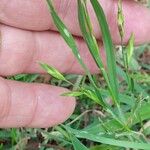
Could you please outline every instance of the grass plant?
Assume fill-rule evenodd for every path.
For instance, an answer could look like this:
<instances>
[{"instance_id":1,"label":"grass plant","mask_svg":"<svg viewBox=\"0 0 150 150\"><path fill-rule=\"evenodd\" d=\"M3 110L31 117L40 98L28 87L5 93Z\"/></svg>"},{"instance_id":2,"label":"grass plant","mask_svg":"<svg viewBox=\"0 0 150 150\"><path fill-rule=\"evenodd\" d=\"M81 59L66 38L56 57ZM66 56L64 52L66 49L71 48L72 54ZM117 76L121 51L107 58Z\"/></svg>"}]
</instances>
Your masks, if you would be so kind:
<instances>
[{"instance_id":1,"label":"grass plant","mask_svg":"<svg viewBox=\"0 0 150 150\"><path fill-rule=\"evenodd\" d=\"M44 150L46 149L51 150L65 150L63 149L72 150L109 150L140 149L149 150L150 148L149 138L150 132L150 103L149 92L150 78L147 72L149 70L149 66L138 59L145 54L146 50L150 48L149 44L138 47L134 47L134 36L132 33L127 45L123 45L124 31L124 24L125 22L122 7L122 0L118 0L118 28L120 35L121 44L118 51L112 41L112 38L109 30L109 26L103 10L98 0L78 0L78 19L82 35L94 60L100 71L98 75L92 75L82 59L74 38L55 10L52 0L47 0L47 4L54 23L62 37L71 50L85 72L85 75L69 75L61 74L57 69L42 62L39 63L44 70L53 77L49 83L68 88L73 91L67 93L63 93L62 96L68 96L75 97L78 101L78 106L72 116L64 124L48 129L15 129L1 130L0 135L0 150L7 149L11 147L14 149L24 149L26 148L31 149L34 142L39 144L37 149ZM106 55L106 66L105 68L100 53L102 48L98 46L97 40L94 34L91 19L87 7L87 2L90 2L96 15L102 35L103 43ZM10 79L27 82L34 82L38 80L39 75L28 75L24 74L11 77ZM4 140L9 143L9 145L5 144Z\"/></svg>"}]
</instances>

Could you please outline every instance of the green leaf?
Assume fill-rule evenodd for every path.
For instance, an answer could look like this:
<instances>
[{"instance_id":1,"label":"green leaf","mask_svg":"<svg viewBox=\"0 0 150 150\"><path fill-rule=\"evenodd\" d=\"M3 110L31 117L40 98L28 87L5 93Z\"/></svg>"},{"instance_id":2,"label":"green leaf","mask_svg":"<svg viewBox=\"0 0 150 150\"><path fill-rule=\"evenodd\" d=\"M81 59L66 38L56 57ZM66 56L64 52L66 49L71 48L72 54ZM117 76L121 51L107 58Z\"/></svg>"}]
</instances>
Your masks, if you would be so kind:
<instances>
[{"instance_id":1,"label":"green leaf","mask_svg":"<svg viewBox=\"0 0 150 150\"><path fill-rule=\"evenodd\" d=\"M131 36L128 42L128 44L125 50L127 51L127 58L128 64L130 64L133 53L134 49L134 34L131 34Z\"/></svg>"},{"instance_id":2,"label":"green leaf","mask_svg":"<svg viewBox=\"0 0 150 150\"><path fill-rule=\"evenodd\" d=\"M92 100L96 103L101 105L105 105L104 104L100 102L103 100L99 100L99 99L96 94L95 91L91 91L91 90L84 89L83 92L84 90L84 95L91 99Z\"/></svg>"},{"instance_id":3,"label":"green leaf","mask_svg":"<svg viewBox=\"0 0 150 150\"><path fill-rule=\"evenodd\" d=\"M109 82L108 77L106 72L101 58L99 53L99 49L96 39L93 34L92 30L92 26L90 21L90 17L89 17L85 1L83 0L78 0L78 16L81 32L82 30L82 34L87 45L91 54L97 65L101 71L107 83L110 90L111 90L111 88ZM98 98L102 99L102 95L101 97ZM99 93L101 93L100 90Z\"/></svg>"},{"instance_id":4,"label":"green leaf","mask_svg":"<svg viewBox=\"0 0 150 150\"><path fill-rule=\"evenodd\" d=\"M73 129L69 127L66 127L68 131L75 135L76 137L90 140L92 141L101 143L115 146L129 148L138 149L149 150L150 144L150 143L143 143L133 142L121 140L119 140L112 138L105 137L104 135L97 135L91 134L87 132Z\"/></svg>"},{"instance_id":5,"label":"green leaf","mask_svg":"<svg viewBox=\"0 0 150 150\"><path fill-rule=\"evenodd\" d=\"M117 99L114 94L113 87L112 88L107 74L107 73L105 69L101 58L99 52L99 48L95 37L93 33L92 26L89 15L87 10L86 1L84 0L78 0L78 16L81 32L82 30L82 34L91 54L97 65L101 71L108 86L110 93L110 94L112 97L112 98L116 104L118 103ZM102 96L101 97L100 95L99 99L102 99ZM99 103L105 103L101 101L100 101ZM101 93L101 95L102 95L102 94L100 90L99 93Z\"/></svg>"},{"instance_id":6,"label":"green leaf","mask_svg":"<svg viewBox=\"0 0 150 150\"><path fill-rule=\"evenodd\" d=\"M114 44L113 46L111 35L109 29L104 12L101 6L97 0L90 0L96 14L100 27L102 34L103 43L104 45L104 49L106 50L107 64L108 73L109 81L111 86L113 97L114 95L113 99L118 103L119 103L118 88L117 74L116 69L116 62L114 50Z\"/></svg>"},{"instance_id":7,"label":"green leaf","mask_svg":"<svg viewBox=\"0 0 150 150\"><path fill-rule=\"evenodd\" d=\"M83 92L75 91L71 92L63 93L62 96L74 97L78 97L84 94Z\"/></svg>"},{"instance_id":8,"label":"green leaf","mask_svg":"<svg viewBox=\"0 0 150 150\"><path fill-rule=\"evenodd\" d=\"M4 148L2 142L0 145L0 150L3 150Z\"/></svg>"},{"instance_id":9,"label":"green leaf","mask_svg":"<svg viewBox=\"0 0 150 150\"><path fill-rule=\"evenodd\" d=\"M58 30L67 44L72 50L73 53L79 62L82 67L87 71L87 69L81 58L81 57L76 44L74 39L72 35L69 31L65 25L61 20L57 14L52 4L52 0L46 0L48 5L48 7L49 9L54 22Z\"/></svg>"},{"instance_id":10,"label":"green leaf","mask_svg":"<svg viewBox=\"0 0 150 150\"><path fill-rule=\"evenodd\" d=\"M99 100L99 98L97 96L96 92L94 90L90 90L82 88L81 91L76 91L64 93L61 95L63 96L78 97L82 95L84 95L95 102L96 103L102 105L103 105L105 104L100 102L103 100Z\"/></svg>"},{"instance_id":11,"label":"green leaf","mask_svg":"<svg viewBox=\"0 0 150 150\"><path fill-rule=\"evenodd\" d=\"M54 22L56 26L63 38L71 49L73 50L73 52L80 62L81 60L76 44L73 37L70 32L69 32L67 28L62 21L61 21L56 12L54 9L53 5L52 4L52 0L47 0L48 6L49 9Z\"/></svg>"},{"instance_id":12,"label":"green leaf","mask_svg":"<svg viewBox=\"0 0 150 150\"><path fill-rule=\"evenodd\" d=\"M90 150L82 144L74 135L71 135L71 139L74 149L75 150Z\"/></svg>"},{"instance_id":13,"label":"green leaf","mask_svg":"<svg viewBox=\"0 0 150 150\"><path fill-rule=\"evenodd\" d=\"M24 82L30 82L30 83L36 80L39 76L38 74L19 74L17 75L16 75L12 77L8 78L10 79Z\"/></svg>"},{"instance_id":14,"label":"green leaf","mask_svg":"<svg viewBox=\"0 0 150 150\"><path fill-rule=\"evenodd\" d=\"M102 144L100 145L98 145L90 148L90 150L121 150L121 149L116 147Z\"/></svg>"},{"instance_id":15,"label":"green leaf","mask_svg":"<svg viewBox=\"0 0 150 150\"><path fill-rule=\"evenodd\" d=\"M52 4L52 0L47 0L48 7L50 11L51 15L56 26L63 38L66 42L69 47L71 48L73 53L77 59L80 64L81 65L88 76L92 85L95 89L97 91L97 95L101 100L102 98L102 97L100 93L99 93L96 85L90 73L90 72L86 66L81 58L80 54L74 39L73 37L67 28L61 20L54 9L53 5Z\"/></svg>"},{"instance_id":16,"label":"green leaf","mask_svg":"<svg viewBox=\"0 0 150 150\"><path fill-rule=\"evenodd\" d=\"M104 69L104 68L103 64L99 55L99 49L96 39L93 34L92 27L86 6L86 4L84 0L78 0L78 16L81 32L82 30L82 34L86 42L91 54L93 57L96 63L100 69Z\"/></svg>"},{"instance_id":17,"label":"green leaf","mask_svg":"<svg viewBox=\"0 0 150 150\"><path fill-rule=\"evenodd\" d=\"M119 92L118 86L117 73L117 67L115 55L114 51L114 47L111 36L108 24L104 13L103 9L100 4L97 0L90 0L96 15L99 23L100 29L102 33L102 38L104 46L104 48L106 52L108 76L109 81L108 83L107 78L105 78L106 81L108 85L110 93L111 93L112 100L113 100L117 107L118 111L119 120L121 120L122 124L125 124L126 121L123 113L120 107ZM104 77L106 77L106 76L107 75L103 74Z\"/></svg>"},{"instance_id":18,"label":"green leaf","mask_svg":"<svg viewBox=\"0 0 150 150\"><path fill-rule=\"evenodd\" d=\"M40 66L48 73L52 76L56 78L57 79L61 80L66 81L65 77L57 70L53 67L48 65L49 64L41 63L40 62Z\"/></svg>"}]
</instances>

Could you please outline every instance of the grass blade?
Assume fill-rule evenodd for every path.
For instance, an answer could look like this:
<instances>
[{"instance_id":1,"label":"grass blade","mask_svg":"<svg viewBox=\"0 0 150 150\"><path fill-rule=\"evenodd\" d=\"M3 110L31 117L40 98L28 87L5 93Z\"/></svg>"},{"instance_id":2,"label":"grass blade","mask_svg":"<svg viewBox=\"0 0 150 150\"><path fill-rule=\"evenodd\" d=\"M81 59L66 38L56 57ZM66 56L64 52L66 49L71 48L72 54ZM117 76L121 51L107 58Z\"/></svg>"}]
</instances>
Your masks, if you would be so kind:
<instances>
[{"instance_id":1,"label":"grass blade","mask_svg":"<svg viewBox=\"0 0 150 150\"><path fill-rule=\"evenodd\" d=\"M97 65L100 69L108 86L109 91L113 101L116 105L118 109L118 113L120 118L122 121L123 122L125 122L125 118L120 108L119 104L120 104L118 92L118 85L117 80L116 65L115 56L113 50L113 45L107 22L102 8L99 4L98 2L93 4L93 7L98 7L98 8L95 12L99 20L99 16L101 17L100 26L103 34L105 35L103 40L106 51L107 57L107 61L108 73L106 72L101 58L99 54L99 48L95 37L92 31L92 26L90 20L90 19L86 5L86 1L84 0L78 0L78 17L80 26L82 33L83 36L87 44L91 54L93 57ZM107 111L109 109L108 107Z\"/></svg>"},{"instance_id":2,"label":"grass blade","mask_svg":"<svg viewBox=\"0 0 150 150\"><path fill-rule=\"evenodd\" d=\"M84 3L85 1L78 0L78 17L81 31L84 38L87 44L91 54L93 57L97 65L100 69L105 67L103 65L103 64L100 57L99 56L99 48L96 40L92 32L92 25L91 25L89 16L87 11L86 10L86 3Z\"/></svg>"},{"instance_id":3,"label":"grass blade","mask_svg":"<svg viewBox=\"0 0 150 150\"><path fill-rule=\"evenodd\" d=\"M44 63L40 63L40 66L49 74L55 78L59 80L61 80L66 81L65 77L57 70L55 68Z\"/></svg>"},{"instance_id":4,"label":"grass blade","mask_svg":"<svg viewBox=\"0 0 150 150\"><path fill-rule=\"evenodd\" d=\"M61 20L57 14L52 4L52 0L47 0L48 7L50 11L51 15L56 26L63 38L67 44L72 50L73 53L77 59L80 64L83 68L89 77L93 85L95 85L93 81L89 71L86 66L83 62L81 58L80 54L74 39L72 35L69 31L65 25Z\"/></svg>"},{"instance_id":5,"label":"grass blade","mask_svg":"<svg viewBox=\"0 0 150 150\"><path fill-rule=\"evenodd\" d=\"M63 93L62 96L73 97L78 97L83 95L85 93L78 91L73 91L71 92Z\"/></svg>"},{"instance_id":6,"label":"grass blade","mask_svg":"<svg viewBox=\"0 0 150 150\"><path fill-rule=\"evenodd\" d=\"M78 17L81 31L85 41L86 41L88 47L91 54L97 65L101 71L108 86L110 93L112 96L113 97L114 97L113 93L109 80L107 73L105 70L102 60L100 56L99 49L97 42L92 30L92 26L89 15L87 9L86 5L86 1L82 0L78 0ZM114 102L114 103L118 103L115 98L113 98Z\"/></svg>"},{"instance_id":7,"label":"grass blade","mask_svg":"<svg viewBox=\"0 0 150 150\"><path fill-rule=\"evenodd\" d=\"M116 102L117 100L119 104L118 87L117 77L116 68L116 63L114 51L114 47L112 41L112 40L109 29L106 19L105 15L101 6L97 0L90 0L95 12L101 29L103 42L105 50L106 50L107 60L108 75L111 87L112 87L114 98Z\"/></svg>"},{"instance_id":8,"label":"grass blade","mask_svg":"<svg viewBox=\"0 0 150 150\"><path fill-rule=\"evenodd\" d=\"M67 28L58 16L55 10L54 9L53 5L52 4L52 0L47 0L48 5L51 15L56 26L63 38L66 42L67 44L72 50L74 54L80 63L85 69L85 65L84 67L83 63L81 59L81 56L80 55L77 47L73 37L70 32L69 32Z\"/></svg>"},{"instance_id":9,"label":"grass blade","mask_svg":"<svg viewBox=\"0 0 150 150\"><path fill-rule=\"evenodd\" d=\"M101 143L115 146L129 148L138 149L149 150L150 146L150 143L143 143L131 142L122 140L118 140L111 138L106 137L103 135L104 136L99 135L89 134L88 132L76 130L69 127L65 126L67 130L79 138L87 139L92 141Z\"/></svg>"},{"instance_id":10,"label":"grass blade","mask_svg":"<svg viewBox=\"0 0 150 150\"><path fill-rule=\"evenodd\" d=\"M131 34L131 36L129 40L128 44L125 50L126 52L127 50L127 61L128 65L130 65L133 54L134 48L134 34Z\"/></svg>"},{"instance_id":11,"label":"grass blade","mask_svg":"<svg viewBox=\"0 0 150 150\"><path fill-rule=\"evenodd\" d=\"M71 139L74 149L75 150L90 150L82 144L74 135L71 135Z\"/></svg>"},{"instance_id":12,"label":"grass blade","mask_svg":"<svg viewBox=\"0 0 150 150\"><path fill-rule=\"evenodd\" d=\"M104 108L105 106L105 104L102 97L100 92L95 83L88 69L81 58L79 51L76 45L75 41L73 37L67 28L58 16L52 4L52 0L47 0L48 7L50 11L51 15L56 26L63 38L71 49L72 49L73 54L74 54L78 61L85 71L88 76L90 80L90 81L95 89L97 95L99 99L99 102L100 100L102 104L103 103Z\"/></svg>"}]
</instances>

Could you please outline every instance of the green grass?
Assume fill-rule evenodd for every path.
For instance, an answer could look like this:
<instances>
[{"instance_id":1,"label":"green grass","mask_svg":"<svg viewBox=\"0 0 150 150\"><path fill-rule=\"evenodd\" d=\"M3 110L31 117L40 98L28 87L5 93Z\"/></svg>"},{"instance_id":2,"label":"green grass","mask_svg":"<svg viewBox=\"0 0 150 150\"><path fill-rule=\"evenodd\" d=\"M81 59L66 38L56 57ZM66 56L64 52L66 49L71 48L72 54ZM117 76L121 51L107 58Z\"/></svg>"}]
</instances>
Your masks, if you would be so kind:
<instances>
[{"instance_id":1,"label":"green grass","mask_svg":"<svg viewBox=\"0 0 150 150\"><path fill-rule=\"evenodd\" d=\"M150 133L150 101L149 94L150 76L148 75L149 67L147 63L142 61L142 56L146 55L146 49L150 48L149 44L138 47L134 47L134 37L132 34L127 46L122 45L115 49L115 47L112 41L111 36L105 15L101 6L97 0L92 0L90 1L97 17L102 34L102 38L107 58L107 69L105 68L101 58L98 45L95 37L93 33L93 28L86 5L86 0L78 0L78 15L79 23L82 34L91 54L100 70L100 74L96 75L92 75L83 61L81 57L77 46L73 36L71 34L63 22L59 17L52 4L52 0L47 0L49 10L56 26L65 41L71 49L75 57L83 68L85 72L85 76L77 75L64 75L62 74L52 66L42 63L39 64L53 77L49 82L50 84L69 88L73 92L65 93L61 96L71 96L76 97L78 101L76 110L72 116L62 125L47 129L16 129L0 130L0 149L23 149L27 148L29 149L38 148L34 145L39 144L38 149L42 150L47 149L55 150L59 149L76 150L85 150L89 149L94 150L100 149L107 150L123 150L128 148L137 149L150 149L149 137ZM120 41L122 41L124 37L124 20L121 1L119 1L118 10L118 27L120 34ZM10 78L12 79L27 82L37 82L41 76L38 75L18 75Z\"/></svg>"}]
</instances>

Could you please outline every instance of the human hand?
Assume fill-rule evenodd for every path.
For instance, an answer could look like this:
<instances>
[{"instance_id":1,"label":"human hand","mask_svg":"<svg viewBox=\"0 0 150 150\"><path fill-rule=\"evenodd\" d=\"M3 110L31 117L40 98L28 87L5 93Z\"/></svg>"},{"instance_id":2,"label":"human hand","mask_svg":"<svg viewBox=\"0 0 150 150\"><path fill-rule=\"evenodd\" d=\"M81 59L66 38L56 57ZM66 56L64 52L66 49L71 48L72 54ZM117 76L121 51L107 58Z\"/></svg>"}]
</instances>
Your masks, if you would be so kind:
<instances>
[{"instance_id":1,"label":"human hand","mask_svg":"<svg viewBox=\"0 0 150 150\"><path fill-rule=\"evenodd\" d=\"M75 59L71 51L60 36L50 18L50 15L45 0L0 0L0 23L1 39L0 62L0 75L3 76L13 75L23 73L44 73L40 66L38 65L38 61L50 64L62 72L69 73L83 73L83 70ZM30 84L7 80L0 78L0 128L17 127L49 127L63 122L71 115L75 107L75 102L74 98L62 97L61 94L68 90L61 88L48 85L34 83ZM126 43L132 32L135 34L136 44L140 44L146 42L150 42L150 11L142 6L130 0L124 0L123 3L125 18L125 35L124 42ZM87 49L86 45L81 37L77 16L77 1L73 0L54 0L56 9L60 17L62 17L66 25L75 36L76 41L78 45L85 64L89 67L90 71L94 73L99 72ZM117 0L101 0L101 3L105 11L115 45L119 43L120 39L117 27L116 14L117 16ZM90 5L88 6L92 20L95 34L98 40L101 41L101 34L93 11ZM100 51L104 60L105 58L104 51Z\"/></svg>"}]
</instances>

